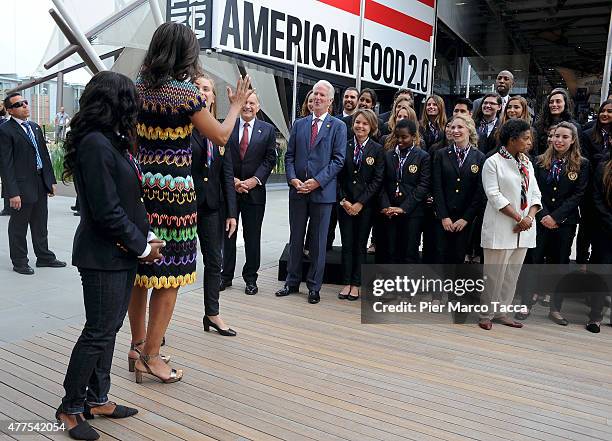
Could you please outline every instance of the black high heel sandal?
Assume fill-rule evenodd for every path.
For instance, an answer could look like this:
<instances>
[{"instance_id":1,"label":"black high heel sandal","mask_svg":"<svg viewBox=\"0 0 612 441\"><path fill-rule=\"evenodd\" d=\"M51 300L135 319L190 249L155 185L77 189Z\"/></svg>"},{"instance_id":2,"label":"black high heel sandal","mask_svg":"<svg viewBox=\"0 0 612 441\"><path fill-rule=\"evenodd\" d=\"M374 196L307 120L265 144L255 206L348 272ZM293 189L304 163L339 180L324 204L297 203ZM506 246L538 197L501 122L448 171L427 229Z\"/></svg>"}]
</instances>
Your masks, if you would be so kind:
<instances>
[{"instance_id":1,"label":"black high heel sandal","mask_svg":"<svg viewBox=\"0 0 612 441\"><path fill-rule=\"evenodd\" d=\"M233 329L229 328L225 330L220 328L220 327L209 319L208 316L204 316L203 321L203 326L205 331L209 333L211 327L215 329L219 335L226 336L235 336L238 334Z\"/></svg>"},{"instance_id":2,"label":"black high heel sandal","mask_svg":"<svg viewBox=\"0 0 612 441\"><path fill-rule=\"evenodd\" d=\"M115 419L126 418L134 415L138 413L137 409L117 404L113 402L109 402L110 404L114 404L115 408L112 414L96 414L99 416L103 416L109 418ZM95 415L91 413L91 409L99 406L91 406L87 403L85 403L85 407L83 413L86 420L94 419Z\"/></svg>"},{"instance_id":3,"label":"black high heel sandal","mask_svg":"<svg viewBox=\"0 0 612 441\"><path fill-rule=\"evenodd\" d=\"M74 414L75 418L77 422L77 425L71 429L68 430L68 434L72 439L79 440L85 440L90 441L97 440L101 437L96 430L85 420L81 416L80 414ZM56 411L55 416L56 419L59 424L63 424L59 414L65 413L61 404Z\"/></svg>"}]
</instances>

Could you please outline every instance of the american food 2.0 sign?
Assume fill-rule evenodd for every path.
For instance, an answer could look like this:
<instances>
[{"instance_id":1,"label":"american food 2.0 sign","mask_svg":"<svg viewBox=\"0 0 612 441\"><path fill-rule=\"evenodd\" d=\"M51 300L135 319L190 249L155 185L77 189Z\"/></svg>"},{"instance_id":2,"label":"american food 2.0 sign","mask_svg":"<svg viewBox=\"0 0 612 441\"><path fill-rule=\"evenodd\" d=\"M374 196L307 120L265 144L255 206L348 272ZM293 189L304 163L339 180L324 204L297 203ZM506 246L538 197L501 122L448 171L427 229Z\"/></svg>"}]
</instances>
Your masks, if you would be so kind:
<instances>
[{"instance_id":1,"label":"american food 2.0 sign","mask_svg":"<svg viewBox=\"0 0 612 441\"><path fill-rule=\"evenodd\" d=\"M313 69L349 77L356 77L355 62L358 51L358 39L360 23L360 0L225 0L213 2L212 15L212 45L227 51L244 54L289 64L293 63L294 45L298 45L297 58L300 65ZM428 88L430 45L435 17L435 0L366 0L363 40L362 78L366 81L393 87L405 87L418 92L426 92Z\"/></svg>"}]
</instances>

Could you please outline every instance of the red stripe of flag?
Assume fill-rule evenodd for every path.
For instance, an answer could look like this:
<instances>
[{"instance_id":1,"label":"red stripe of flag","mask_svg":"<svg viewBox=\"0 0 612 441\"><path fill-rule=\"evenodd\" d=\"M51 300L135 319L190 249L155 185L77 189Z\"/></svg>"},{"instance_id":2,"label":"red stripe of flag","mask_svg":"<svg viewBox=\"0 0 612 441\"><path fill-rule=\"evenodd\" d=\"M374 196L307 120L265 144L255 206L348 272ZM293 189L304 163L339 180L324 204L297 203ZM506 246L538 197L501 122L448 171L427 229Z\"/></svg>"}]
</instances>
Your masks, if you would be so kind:
<instances>
[{"instance_id":1,"label":"red stripe of flag","mask_svg":"<svg viewBox=\"0 0 612 441\"><path fill-rule=\"evenodd\" d=\"M391 28L406 34L414 36L422 40L429 42L433 31L433 26L414 18L394 9L388 7L375 1L367 1L365 17L370 20Z\"/></svg>"},{"instance_id":2,"label":"red stripe of flag","mask_svg":"<svg viewBox=\"0 0 612 441\"><path fill-rule=\"evenodd\" d=\"M433 26L419 20L394 9L388 7L373 0L366 0L366 7L365 18L385 26L428 42L433 32ZM317 0L321 2L349 13L360 16L360 0ZM435 6L435 0L417 0L431 7Z\"/></svg>"},{"instance_id":3,"label":"red stripe of flag","mask_svg":"<svg viewBox=\"0 0 612 441\"><path fill-rule=\"evenodd\" d=\"M420 2L424 4L433 8L435 7L435 0L417 0Z\"/></svg>"},{"instance_id":4,"label":"red stripe of flag","mask_svg":"<svg viewBox=\"0 0 612 441\"><path fill-rule=\"evenodd\" d=\"M329 5L334 7L345 11L358 16L360 15L360 0L318 0L318 1Z\"/></svg>"}]
</instances>

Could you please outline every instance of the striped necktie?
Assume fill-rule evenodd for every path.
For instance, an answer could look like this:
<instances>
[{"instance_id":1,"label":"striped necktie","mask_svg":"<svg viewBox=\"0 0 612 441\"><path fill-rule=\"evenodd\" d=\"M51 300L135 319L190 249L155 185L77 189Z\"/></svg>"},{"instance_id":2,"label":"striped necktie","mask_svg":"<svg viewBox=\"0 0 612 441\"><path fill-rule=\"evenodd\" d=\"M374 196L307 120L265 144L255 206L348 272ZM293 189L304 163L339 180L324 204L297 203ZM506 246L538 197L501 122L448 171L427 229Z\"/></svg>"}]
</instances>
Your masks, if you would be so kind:
<instances>
[{"instance_id":1,"label":"striped necktie","mask_svg":"<svg viewBox=\"0 0 612 441\"><path fill-rule=\"evenodd\" d=\"M43 168L42 160L39 151L38 145L35 138L34 134L30 126L26 120L22 124L24 128L25 128L29 138L33 145L35 149L37 170L39 170Z\"/></svg>"}]
</instances>

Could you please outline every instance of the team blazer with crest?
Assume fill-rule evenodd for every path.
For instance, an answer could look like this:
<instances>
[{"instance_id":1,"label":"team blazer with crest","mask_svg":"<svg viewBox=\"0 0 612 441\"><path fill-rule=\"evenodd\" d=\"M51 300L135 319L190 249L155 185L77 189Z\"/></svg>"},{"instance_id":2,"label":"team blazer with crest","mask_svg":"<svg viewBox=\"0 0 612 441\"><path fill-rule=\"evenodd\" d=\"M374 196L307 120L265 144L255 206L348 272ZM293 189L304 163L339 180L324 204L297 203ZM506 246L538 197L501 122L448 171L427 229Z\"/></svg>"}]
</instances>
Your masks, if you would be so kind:
<instances>
[{"instance_id":1,"label":"team blazer with crest","mask_svg":"<svg viewBox=\"0 0 612 441\"><path fill-rule=\"evenodd\" d=\"M355 145L355 139L353 138L347 142L347 147L344 166L338 176L338 200L346 199L352 203L359 202L364 206L376 197L381 187L384 171L384 152L382 146L371 139L366 142L360 166L356 166L353 160Z\"/></svg>"},{"instance_id":2,"label":"team blazer with crest","mask_svg":"<svg viewBox=\"0 0 612 441\"><path fill-rule=\"evenodd\" d=\"M234 188L232 159L230 154L224 146L213 145L213 154L210 168L207 163L208 140L201 135L194 127L191 137L192 157L192 176L194 181L198 208L207 209L213 211L224 207L226 211L225 218L237 218L237 213L236 193Z\"/></svg>"},{"instance_id":3,"label":"team blazer with crest","mask_svg":"<svg viewBox=\"0 0 612 441\"><path fill-rule=\"evenodd\" d=\"M399 191L397 191L399 158L393 149L385 153L385 167L382 190L380 199L381 205L381 209L393 206L402 208L408 217L417 217L424 216L424 202L430 192L431 178L431 163L429 154L422 149L417 147L413 147L406 160L403 166L401 176L399 183Z\"/></svg>"},{"instance_id":4,"label":"team blazer with crest","mask_svg":"<svg viewBox=\"0 0 612 441\"><path fill-rule=\"evenodd\" d=\"M476 216L480 215L484 209L486 201L481 178L482 168L486 158L483 152L471 147L460 169L453 145L446 148L438 150L434 153L433 166L433 188L434 206L437 219L450 218L454 221L461 219L472 222Z\"/></svg>"},{"instance_id":5,"label":"team blazer with crest","mask_svg":"<svg viewBox=\"0 0 612 441\"><path fill-rule=\"evenodd\" d=\"M542 209L537 213L536 218L538 222L547 215L551 216L558 225L562 224L575 225L579 223L580 217L578 208L584 196L589 183L590 164L586 158L582 158L579 172L570 172L568 173L564 170L560 173L558 182L554 180L548 184L549 170L536 163L535 172L539 187L542 194Z\"/></svg>"}]
</instances>

